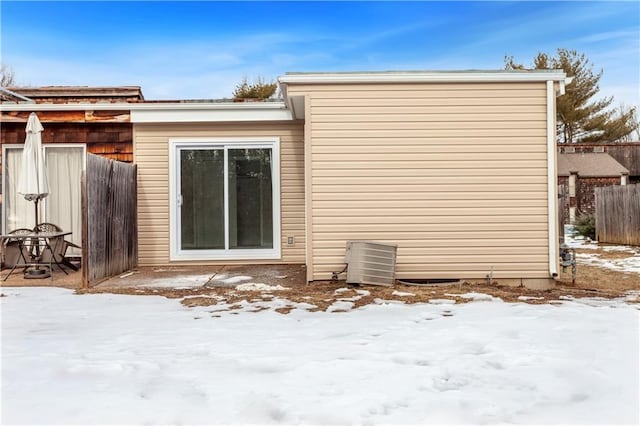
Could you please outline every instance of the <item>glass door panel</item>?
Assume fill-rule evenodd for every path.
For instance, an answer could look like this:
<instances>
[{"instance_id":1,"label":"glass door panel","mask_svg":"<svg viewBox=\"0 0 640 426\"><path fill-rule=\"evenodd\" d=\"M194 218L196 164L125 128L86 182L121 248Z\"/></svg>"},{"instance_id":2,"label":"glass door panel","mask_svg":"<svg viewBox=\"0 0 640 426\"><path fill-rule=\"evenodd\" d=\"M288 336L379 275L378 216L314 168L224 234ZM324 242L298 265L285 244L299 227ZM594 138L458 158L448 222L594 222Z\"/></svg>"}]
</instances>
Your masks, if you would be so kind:
<instances>
[{"instance_id":1,"label":"glass door panel","mask_svg":"<svg viewBox=\"0 0 640 426\"><path fill-rule=\"evenodd\" d=\"M224 149L192 149L182 148L180 152L180 189L181 203L180 210L181 230L181 249L186 250L211 249L225 249L225 226L224 213L225 209L224 182Z\"/></svg>"},{"instance_id":2,"label":"glass door panel","mask_svg":"<svg viewBox=\"0 0 640 426\"><path fill-rule=\"evenodd\" d=\"M84 147L67 147L45 146L45 152L50 192L49 196L44 199L45 212L44 221L56 224L66 231L72 231L72 235L65 238L82 247L81 222L81 178L84 167ZM66 254L81 256L81 250L70 246Z\"/></svg>"},{"instance_id":3,"label":"glass door panel","mask_svg":"<svg viewBox=\"0 0 640 426\"><path fill-rule=\"evenodd\" d=\"M21 146L18 148L6 148L4 155L3 162L4 174L2 207L4 208L5 225L4 233L19 228L28 228L32 229L35 225L35 208L33 202L26 201L22 195L17 192L18 177L20 176L22 154L23 150ZM39 214L42 218L43 208L42 202L39 206Z\"/></svg>"},{"instance_id":4,"label":"glass door panel","mask_svg":"<svg viewBox=\"0 0 640 426\"><path fill-rule=\"evenodd\" d=\"M272 152L271 148L248 148L244 149L228 149L229 209L229 249L260 249L273 248Z\"/></svg>"}]
</instances>

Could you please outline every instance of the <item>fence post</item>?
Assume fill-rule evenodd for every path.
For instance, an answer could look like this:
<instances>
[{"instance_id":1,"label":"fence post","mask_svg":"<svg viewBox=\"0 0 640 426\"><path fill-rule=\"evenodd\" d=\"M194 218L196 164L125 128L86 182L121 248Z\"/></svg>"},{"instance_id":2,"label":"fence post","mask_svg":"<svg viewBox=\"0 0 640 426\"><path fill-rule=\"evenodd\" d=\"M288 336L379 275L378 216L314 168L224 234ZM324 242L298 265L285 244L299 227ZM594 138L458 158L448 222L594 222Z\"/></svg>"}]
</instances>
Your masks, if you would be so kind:
<instances>
[{"instance_id":1,"label":"fence post","mask_svg":"<svg viewBox=\"0 0 640 426\"><path fill-rule=\"evenodd\" d=\"M600 241L599 230L599 198L599 193L598 188L594 188L594 203L595 209L594 213L595 227L595 237L596 241Z\"/></svg>"},{"instance_id":2,"label":"fence post","mask_svg":"<svg viewBox=\"0 0 640 426\"><path fill-rule=\"evenodd\" d=\"M89 287L89 268L90 268L88 243L89 239L88 228L88 220L86 177L86 170L83 170L81 176L81 237L82 244L81 249L81 287L85 289Z\"/></svg>"}]
</instances>

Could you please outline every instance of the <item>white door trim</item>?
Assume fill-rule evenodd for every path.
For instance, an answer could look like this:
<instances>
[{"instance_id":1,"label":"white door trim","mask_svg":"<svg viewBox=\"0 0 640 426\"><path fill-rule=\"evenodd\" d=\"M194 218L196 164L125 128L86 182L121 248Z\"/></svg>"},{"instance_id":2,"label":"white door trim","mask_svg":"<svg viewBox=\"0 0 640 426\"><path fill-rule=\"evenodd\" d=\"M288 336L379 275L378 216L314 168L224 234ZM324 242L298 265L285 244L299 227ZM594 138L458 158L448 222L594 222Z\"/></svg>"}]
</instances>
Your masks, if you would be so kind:
<instances>
[{"instance_id":1,"label":"white door trim","mask_svg":"<svg viewBox=\"0 0 640 426\"><path fill-rule=\"evenodd\" d=\"M225 260L259 260L264 259L277 260L281 259L280 168L280 137L265 137L243 138L234 137L224 138L208 138L204 137L192 138L169 138L169 257L170 261ZM180 245L180 220L179 191L180 185L179 150L192 147L196 149L215 148L224 149L225 161L224 179L225 213L225 250L181 250ZM229 249L228 186L227 153L229 149L240 149L243 148L267 148L272 150L272 185L273 249Z\"/></svg>"}]
</instances>

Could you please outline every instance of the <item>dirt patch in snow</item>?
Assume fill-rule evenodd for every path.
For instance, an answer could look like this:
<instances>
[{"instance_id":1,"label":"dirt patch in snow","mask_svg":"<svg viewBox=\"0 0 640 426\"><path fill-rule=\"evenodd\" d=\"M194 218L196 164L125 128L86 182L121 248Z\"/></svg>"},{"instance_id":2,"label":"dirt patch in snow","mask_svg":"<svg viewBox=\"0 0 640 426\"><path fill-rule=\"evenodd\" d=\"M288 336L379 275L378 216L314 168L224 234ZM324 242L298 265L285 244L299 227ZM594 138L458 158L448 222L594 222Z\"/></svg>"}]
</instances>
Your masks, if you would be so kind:
<instances>
[{"instance_id":1,"label":"dirt patch in snow","mask_svg":"<svg viewBox=\"0 0 640 426\"><path fill-rule=\"evenodd\" d=\"M606 245L602 248L592 249L576 249L576 253L578 254L597 255L601 259L613 260L624 259L631 257L635 255L640 255L640 251L636 251L632 249L626 250L606 250Z\"/></svg>"},{"instance_id":2,"label":"dirt patch in snow","mask_svg":"<svg viewBox=\"0 0 640 426\"><path fill-rule=\"evenodd\" d=\"M629 290L640 290L640 274L631 272L622 272L594 266L578 264L576 272L576 283L572 284L571 268L567 268L565 272L560 273L559 287L565 287L575 289L592 290L612 294L621 294ZM607 254L612 254L612 251Z\"/></svg>"},{"instance_id":3,"label":"dirt patch in snow","mask_svg":"<svg viewBox=\"0 0 640 426\"><path fill-rule=\"evenodd\" d=\"M604 250L602 254L599 254L601 258L610 259L620 259L640 256L640 250L632 251L631 252L625 251L608 251Z\"/></svg>"},{"instance_id":4,"label":"dirt patch in snow","mask_svg":"<svg viewBox=\"0 0 640 426\"><path fill-rule=\"evenodd\" d=\"M582 266L578 269L580 278L575 286L561 280L554 290L533 290L522 287L501 286L498 281L493 284L466 282L452 285L424 286L411 286L397 285L393 287L359 286L348 286L342 281L326 281L307 284L302 281L295 284L287 283L288 289L277 292L277 298L288 301L287 305L276 307L275 311L284 314L289 313L299 303L311 305L307 311L343 311L331 307L336 303L352 303L352 310L372 303L401 302L408 304L421 303L428 303L432 300L448 299L455 303L465 303L473 301L475 297L469 297L468 293L480 293L497 297L506 302L541 304L557 301L567 297L581 298L585 297L616 298L623 297L628 289L640 289L640 284L637 277L624 277L622 273L611 271L603 271L599 268ZM83 291L88 293L105 292L124 294L151 295L158 295L170 298L179 298L184 306L190 307L222 304L226 306L225 310L245 310L247 301L253 304L273 301L276 296L269 293L241 292L229 287L204 287L184 289L106 289ZM393 292L412 293L400 297ZM585 279L589 279L589 285L583 285ZM251 311L264 310L257 307Z\"/></svg>"},{"instance_id":5,"label":"dirt patch in snow","mask_svg":"<svg viewBox=\"0 0 640 426\"><path fill-rule=\"evenodd\" d=\"M100 286L87 290L78 290L78 293L109 293L143 295L153 295L179 299L183 305L189 307L219 305L218 309L233 310L259 309L261 302L276 302L271 309L284 314L300 306L309 311L342 311L341 306L350 305L353 310L372 303L428 303L432 300L450 300L455 303L466 303L474 300L470 293L491 295L504 301L535 304L554 303L563 298L598 297L608 299L624 297L630 290L640 291L640 273L618 271L595 266L578 264L576 282L572 285L571 268L561 273L556 287L549 290L533 290L522 287L503 286L498 279L490 285L483 281L432 285L410 286L398 284L394 287L362 286L346 285L344 281L317 281L310 284L305 283L305 267L300 265L264 265L223 267L212 273L226 279L235 276L251 277L251 283L242 282L231 285L210 285L215 279L199 287L169 288L151 288L136 286ZM617 259L634 256L634 252L612 251L597 247L597 254ZM240 291L237 286L243 287L255 283L265 283L252 291ZM594 249L581 249L577 253L594 253ZM140 272L138 280L144 279L144 272Z\"/></svg>"}]
</instances>

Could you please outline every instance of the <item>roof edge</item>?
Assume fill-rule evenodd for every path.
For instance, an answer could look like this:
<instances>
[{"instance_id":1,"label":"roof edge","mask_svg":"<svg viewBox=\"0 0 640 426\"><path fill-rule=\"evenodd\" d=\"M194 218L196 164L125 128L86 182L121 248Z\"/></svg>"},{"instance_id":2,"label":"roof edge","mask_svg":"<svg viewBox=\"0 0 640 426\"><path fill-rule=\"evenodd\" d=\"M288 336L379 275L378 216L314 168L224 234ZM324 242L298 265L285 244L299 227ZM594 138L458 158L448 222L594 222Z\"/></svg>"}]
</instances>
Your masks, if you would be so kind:
<instances>
[{"instance_id":1,"label":"roof edge","mask_svg":"<svg viewBox=\"0 0 640 426\"><path fill-rule=\"evenodd\" d=\"M196 110L200 111L221 110L249 111L254 110L270 110L287 109L283 100L276 102L227 102L221 103L195 102L185 103L181 102L161 103L150 102L130 103L72 103L64 104L42 103L0 103L0 111L95 111L99 110L136 111L183 111Z\"/></svg>"},{"instance_id":2,"label":"roof edge","mask_svg":"<svg viewBox=\"0 0 640 426\"><path fill-rule=\"evenodd\" d=\"M35 103L35 101L30 98L29 98L9 89L6 87L0 87L0 92L4 94L14 98L17 99L22 102Z\"/></svg>"},{"instance_id":3,"label":"roof edge","mask_svg":"<svg viewBox=\"0 0 640 426\"><path fill-rule=\"evenodd\" d=\"M348 72L326 73L288 73L278 78L279 82L285 84L325 84L329 83L336 84L361 83L420 83L429 82L436 83L441 82L445 83L452 82L511 82L552 81L567 82L567 75L562 70L483 70L472 70L470 71L395 71L373 72Z\"/></svg>"}]
</instances>

